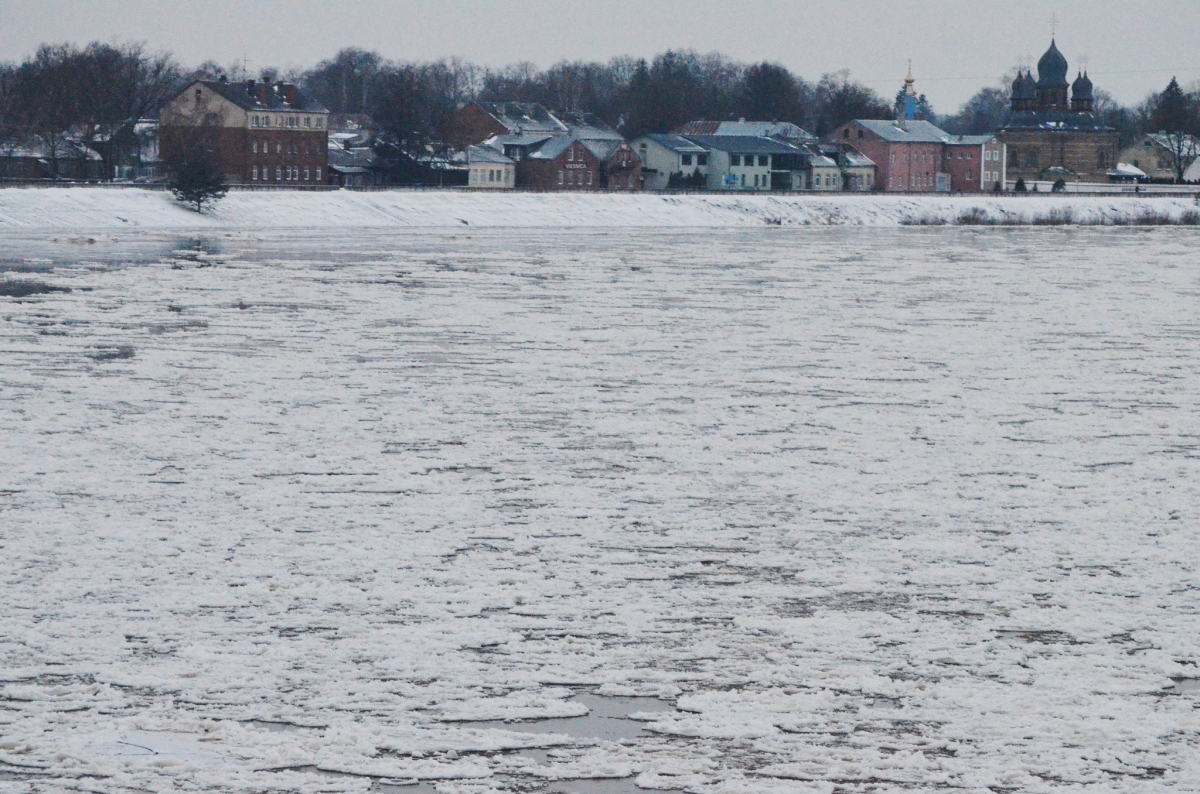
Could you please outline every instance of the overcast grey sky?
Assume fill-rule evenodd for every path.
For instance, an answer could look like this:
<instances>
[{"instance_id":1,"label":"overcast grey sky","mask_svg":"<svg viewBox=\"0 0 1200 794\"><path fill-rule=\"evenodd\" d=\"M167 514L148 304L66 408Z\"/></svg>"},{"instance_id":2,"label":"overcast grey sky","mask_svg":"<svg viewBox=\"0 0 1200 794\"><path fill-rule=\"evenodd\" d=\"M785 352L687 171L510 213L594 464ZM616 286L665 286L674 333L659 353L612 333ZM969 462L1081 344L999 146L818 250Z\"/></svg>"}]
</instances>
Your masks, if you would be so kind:
<instances>
[{"instance_id":1,"label":"overcast grey sky","mask_svg":"<svg viewBox=\"0 0 1200 794\"><path fill-rule=\"evenodd\" d=\"M426 0L62 0L0 0L0 60L19 60L43 41L142 41L170 51L189 65L211 58L225 65L248 57L252 72L265 66L310 66L348 45L372 49L391 59L422 60L454 55L491 67L526 59L544 67L562 59L603 60L622 54L648 57L671 47L718 51L743 61L777 60L809 80L843 68L888 96L900 85L911 57L918 87L940 112L949 112L1023 59L1036 60L1049 44L1052 14L1057 15L1058 43L1074 71L1086 55L1094 82L1123 102L1140 101L1148 91L1160 89L1176 73L1185 85L1200 78L1200 0L1075 0L858 0L851 2L780 0Z\"/></svg>"}]
</instances>

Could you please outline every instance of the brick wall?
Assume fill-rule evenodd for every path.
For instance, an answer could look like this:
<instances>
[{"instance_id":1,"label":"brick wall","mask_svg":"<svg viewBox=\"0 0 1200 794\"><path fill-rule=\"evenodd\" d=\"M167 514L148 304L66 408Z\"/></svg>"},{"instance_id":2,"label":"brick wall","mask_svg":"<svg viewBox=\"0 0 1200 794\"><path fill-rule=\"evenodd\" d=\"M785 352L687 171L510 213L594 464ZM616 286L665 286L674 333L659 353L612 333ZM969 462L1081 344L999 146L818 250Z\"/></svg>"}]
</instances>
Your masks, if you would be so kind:
<instances>
[{"instance_id":1,"label":"brick wall","mask_svg":"<svg viewBox=\"0 0 1200 794\"><path fill-rule=\"evenodd\" d=\"M470 145L477 145L494 135L503 135L509 132L504 126L477 104L472 102L457 110L443 126L442 137L446 143L460 148Z\"/></svg>"},{"instance_id":2,"label":"brick wall","mask_svg":"<svg viewBox=\"0 0 1200 794\"><path fill-rule=\"evenodd\" d=\"M1075 173L1077 181L1102 182L1107 180L1105 172L1116 165L1118 136L1116 132L1082 132L1043 130L1002 130L997 136L1007 145L1008 153L1007 179L1011 181L1021 178L1028 180L1044 178L1042 173L1049 167L1062 166Z\"/></svg>"}]
</instances>

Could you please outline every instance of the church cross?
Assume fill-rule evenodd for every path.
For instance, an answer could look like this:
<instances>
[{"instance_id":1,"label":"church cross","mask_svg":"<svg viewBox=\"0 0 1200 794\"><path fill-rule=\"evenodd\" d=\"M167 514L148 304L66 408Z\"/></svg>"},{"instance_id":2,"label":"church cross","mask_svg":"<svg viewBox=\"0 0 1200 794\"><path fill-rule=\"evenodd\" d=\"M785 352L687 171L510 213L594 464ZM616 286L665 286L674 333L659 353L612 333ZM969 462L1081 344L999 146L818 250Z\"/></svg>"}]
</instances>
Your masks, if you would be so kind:
<instances>
[{"instance_id":1,"label":"church cross","mask_svg":"<svg viewBox=\"0 0 1200 794\"><path fill-rule=\"evenodd\" d=\"M1059 19L1056 13L1052 13L1050 21L1052 30L1052 40L1056 34L1056 29Z\"/></svg>"}]
</instances>

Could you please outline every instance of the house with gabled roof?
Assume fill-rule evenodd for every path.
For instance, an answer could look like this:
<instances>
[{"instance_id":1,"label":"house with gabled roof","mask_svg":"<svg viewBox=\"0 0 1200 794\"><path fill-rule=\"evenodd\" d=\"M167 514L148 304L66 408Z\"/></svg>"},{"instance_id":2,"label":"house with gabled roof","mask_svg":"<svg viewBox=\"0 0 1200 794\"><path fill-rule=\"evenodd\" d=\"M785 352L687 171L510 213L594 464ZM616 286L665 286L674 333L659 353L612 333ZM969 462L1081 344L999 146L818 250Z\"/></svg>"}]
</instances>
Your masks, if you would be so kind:
<instances>
[{"instance_id":1,"label":"house with gabled roof","mask_svg":"<svg viewBox=\"0 0 1200 794\"><path fill-rule=\"evenodd\" d=\"M468 146L466 153L468 168L468 188L480 190L513 190L516 185L516 162L491 146Z\"/></svg>"},{"instance_id":2,"label":"house with gabled roof","mask_svg":"<svg viewBox=\"0 0 1200 794\"><path fill-rule=\"evenodd\" d=\"M643 187L648 190L662 190L679 185L707 186L708 174L708 149L679 135L671 134L645 134L634 140L632 145L642 163Z\"/></svg>"},{"instance_id":3,"label":"house with gabled roof","mask_svg":"<svg viewBox=\"0 0 1200 794\"><path fill-rule=\"evenodd\" d=\"M550 138L517 163L517 182L523 188L538 190L557 190L576 191L595 190L602 187L601 175L603 160L581 140L570 136L556 136Z\"/></svg>"},{"instance_id":4,"label":"house with gabled roof","mask_svg":"<svg viewBox=\"0 0 1200 794\"><path fill-rule=\"evenodd\" d=\"M1129 164L1144 172L1148 178L1169 180L1176 179L1175 159L1178 154L1181 158L1186 180L1186 172L1200 156L1200 140L1191 135L1185 135L1181 138L1174 134L1160 132L1152 134L1145 134L1119 153L1117 162Z\"/></svg>"},{"instance_id":5,"label":"house with gabled roof","mask_svg":"<svg viewBox=\"0 0 1200 794\"><path fill-rule=\"evenodd\" d=\"M570 132L568 125L539 103L471 101L455 111L442 127L441 134L444 143L453 148L464 148L469 145L478 145L495 136L519 135L528 134L565 135Z\"/></svg>"},{"instance_id":6,"label":"house with gabled roof","mask_svg":"<svg viewBox=\"0 0 1200 794\"><path fill-rule=\"evenodd\" d=\"M327 170L327 110L292 84L282 83L269 84L255 81L230 82L223 79L217 81L195 80L165 104L160 116L159 133L161 158L168 166L181 151L202 135L205 145L215 152L227 180L231 182L294 187L308 187L324 184Z\"/></svg>"}]
</instances>

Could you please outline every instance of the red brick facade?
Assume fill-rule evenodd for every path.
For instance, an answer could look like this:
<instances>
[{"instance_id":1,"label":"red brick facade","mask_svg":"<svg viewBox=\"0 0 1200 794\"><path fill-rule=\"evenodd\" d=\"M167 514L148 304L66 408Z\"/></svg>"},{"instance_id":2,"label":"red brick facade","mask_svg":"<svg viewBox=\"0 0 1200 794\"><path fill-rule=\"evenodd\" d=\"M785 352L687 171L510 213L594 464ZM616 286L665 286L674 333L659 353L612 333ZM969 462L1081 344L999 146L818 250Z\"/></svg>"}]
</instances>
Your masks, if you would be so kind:
<instances>
[{"instance_id":1,"label":"red brick facade","mask_svg":"<svg viewBox=\"0 0 1200 794\"><path fill-rule=\"evenodd\" d=\"M633 191L642 189L642 164L640 159L630 146L626 143L622 143L606 160L604 164L604 179L605 187L610 190Z\"/></svg>"},{"instance_id":2,"label":"red brick facade","mask_svg":"<svg viewBox=\"0 0 1200 794\"><path fill-rule=\"evenodd\" d=\"M602 162L584 145L578 141L573 142L553 158L539 159L536 154L517 162L517 184L521 187L536 190L575 191L596 190L602 188Z\"/></svg>"},{"instance_id":3,"label":"red brick facade","mask_svg":"<svg viewBox=\"0 0 1200 794\"><path fill-rule=\"evenodd\" d=\"M491 136L507 134L509 130L494 117L475 102L470 102L455 112L446 123L441 131L444 142L457 148L480 144Z\"/></svg>"},{"instance_id":4,"label":"red brick facade","mask_svg":"<svg viewBox=\"0 0 1200 794\"><path fill-rule=\"evenodd\" d=\"M167 166L176 160L183 147L202 144L214 151L227 180L234 183L299 187L322 185L328 181L326 111L318 105L305 101L291 84L231 83L220 81L196 81L164 106L159 132L161 157Z\"/></svg>"}]
</instances>

